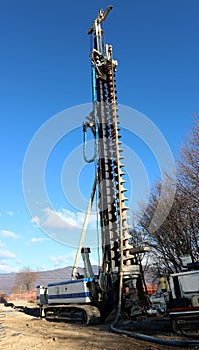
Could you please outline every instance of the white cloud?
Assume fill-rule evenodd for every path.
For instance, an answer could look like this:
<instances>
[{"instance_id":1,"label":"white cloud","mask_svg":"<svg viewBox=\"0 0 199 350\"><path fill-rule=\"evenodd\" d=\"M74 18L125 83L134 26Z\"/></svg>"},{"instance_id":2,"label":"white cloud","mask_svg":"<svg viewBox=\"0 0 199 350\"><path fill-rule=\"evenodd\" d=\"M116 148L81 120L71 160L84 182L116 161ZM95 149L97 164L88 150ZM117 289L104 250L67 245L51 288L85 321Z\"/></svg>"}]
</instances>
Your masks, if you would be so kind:
<instances>
[{"instance_id":1,"label":"white cloud","mask_svg":"<svg viewBox=\"0 0 199 350\"><path fill-rule=\"evenodd\" d=\"M17 266L13 267L9 266L5 263L1 263L3 264L0 264L0 273L7 273L14 272L18 272L18 268Z\"/></svg>"},{"instance_id":2,"label":"white cloud","mask_svg":"<svg viewBox=\"0 0 199 350\"><path fill-rule=\"evenodd\" d=\"M5 230L1 230L0 233L2 235L5 237L14 238L18 238L18 235L15 233L11 231Z\"/></svg>"},{"instance_id":3,"label":"white cloud","mask_svg":"<svg viewBox=\"0 0 199 350\"><path fill-rule=\"evenodd\" d=\"M31 243L35 243L42 242L46 240L48 240L48 238L40 238L32 237L30 241Z\"/></svg>"},{"instance_id":4,"label":"white cloud","mask_svg":"<svg viewBox=\"0 0 199 350\"><path fill-rule=\"evenodd\" d=\"M55 256L51 256L49 257L49 261L53 263L53 264L56 268L66 266L70 266L68 265L72 266L74 262L75 258L76 252L72 252L66 255Z\"/></svg>"},{"instance_id":5,"label":"white cloud","mask_svg":"<svg viewBox=\"0 0 199 350\"><path fill-rule=\"evenodd\" d=\"M44 223L43 221L43 226L47 227L65 229L63 228L68 228L71 226L75 227L79 227L82 226L83 220L81 213L78 213L76 214L66 209L62 209L59 211L54 211L48 208L46 208L45 211L46 217Z\"/></svg>"},{"instance_id":6,"label":"white cloud","mask_svg":"<svg viewBox=\"0 0 199 350\"><path fill-rule=\"evenodd\" d=\"M14 211L7 211L6 213L7 215L12 217L14 213L12 212Z\"/></svg>"},{"instance_id":7,"label":"white cloud","mask_svg":"<svg viewBox=\"0 0 199 350\"><path fill-rule=\"evenodd\" d=\"M32 218L31 222L37 225L41 224L40 223L40 220L38 216L36 216Z\"/></svg>"},{"instance_id":8,"label":"white cloud","mask_svg":"<svg viewBox=\"0 0 199 350\"><path fill-rule=\"evenodd\" d=\"M69 266L73 266L75 259L76 255L76 251L63 255L57 256L51 256L50 255L49 260L54 266L54 268L59 268ZM98 265L98 260L97 253L95 252L93 252L93 256L90 256L90 259L91 265ZM84 267L84 263L81 256L80 257L78 265L80 267Z\"/></svg>"},{"instance_id":9,"label":"white cloud","mask_svg":"<svg viewBox=\"0 0 199 350\"><path fill-rule=\"evenodd\" d=\"M16 264L22 264L24 262L20 259L17 259L16 262Z\"/></svg>"},{"instance_id":10,"label":"white cloud","mask_svg":"<svg viewBox=\"0 0 199 350\"><path fill-rule=\"evenodd\" d=\"M99 263L99 262L97 258L94 258L90 257L91 266L92 265L97 265L98 267Z\"/></svg>"},{"instance_id":11,"label":"white cloud","mask_svg":"<svg viewBox=\"0 0 199 350\"><path fill-rule=\"evenodd\" d=\"M53 210L49 208L45 208L44 210L44 214L43 218L38 218L40 217L36 216L32 218L32 222L42 227L51 228L62 229L69 228L72 226L74 228L82 228L84 222L85 216L85 212L77 212L75 213L69 210L64 208L57 211ZM89 227L96 227L96 215L95 213L91 213L89 220Z\"/></svg>"},{"instance_id":12,"label":"white cloud","mask_svg":"<svg viewBox=\"0 0 199 350\"><path fill-rule=\"evenodd\" d=\"M0 259L15 259L16 257L17 256L13 253L7 250L0 249Z\"/></svg>"},{"instance_id":13,"label":"white cloud","mask_svg":"<svg viewBox=\"0 0 199 350\"><path fill-rule=\"evenodd\" d=\"M45 265L34 264L30 266L35 270L33 271L45 271L49 269L49 267Z\"/></svg>"}]
</instances>

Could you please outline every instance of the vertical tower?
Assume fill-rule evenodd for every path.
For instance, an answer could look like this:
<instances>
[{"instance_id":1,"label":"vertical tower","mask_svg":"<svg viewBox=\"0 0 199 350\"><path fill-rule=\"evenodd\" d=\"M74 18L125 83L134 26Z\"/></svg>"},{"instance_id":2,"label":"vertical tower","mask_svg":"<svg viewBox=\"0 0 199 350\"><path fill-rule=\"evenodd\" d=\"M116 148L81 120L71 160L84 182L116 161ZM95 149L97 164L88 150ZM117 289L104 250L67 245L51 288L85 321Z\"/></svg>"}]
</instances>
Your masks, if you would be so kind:
<instances>
[{"instance_id":1,"label":"vertical tower","mask_svg":"<svg viewBox=\"0 0 199 350\"><path fill-rule=\"evenodd\" d=\"M120 131L117 103L115 73L117 65L117 61L113 59L112 45L103 44L103 31L101 25L112 8L110 5L106 11L100 10L97 17L94 21L88 32L91 36L92 45L91 50L92 90L93 109L84 125L84 133L90 127L95 137L95 147L97 163L100 223L101 228L102 250L102 264L101 271L104 278L101 286L108 297L112 299L113 305L117 303L118 295L119 278L122 272L123 280L127 281L133 278L139 274L139 267L136 261L136 256L131 254L132 245L130 243L130 238L133 238L128 234L127 213L128 209L126 205L127 198L125 194L127 190L124 186L125 181L124 176L125 175L123 159L124 159ZM89 162L94 159L87 160L85 155L85 159Z\"/></svg>"}]
</instances>

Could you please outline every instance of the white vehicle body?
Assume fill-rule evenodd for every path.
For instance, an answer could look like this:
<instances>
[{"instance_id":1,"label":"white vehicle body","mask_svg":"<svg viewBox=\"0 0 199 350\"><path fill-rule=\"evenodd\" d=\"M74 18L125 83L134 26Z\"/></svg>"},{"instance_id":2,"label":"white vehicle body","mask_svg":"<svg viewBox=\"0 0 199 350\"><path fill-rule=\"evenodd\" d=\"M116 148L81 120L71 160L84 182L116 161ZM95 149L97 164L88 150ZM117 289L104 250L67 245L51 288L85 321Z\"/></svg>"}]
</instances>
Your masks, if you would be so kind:
<instances>
[{"instance_id":1,"label":"white vehicle body","mask_svg":"<svg viewBox=\"0 0 199 350\"><path fill-rule=\"evenodd\" d=\"M82 278L84 279L65 281L66 282L50 283L48 285L48 303L49 305L54 304L64 304L85 303L90 303L92 302L92 298L91 291L89 287L89 282L93 281L93 278Z\"/></svg>"},{"instance_id":2,"label":"white vehicle body","mask_svg":"<svg viewBox=\"0 0 199 350\"><path fill-rule=\"evenodd\" d=\"M194 306L199 306L199 270L194 270L196 271L188 271L172 274L171 274L169 279L170 283L170 287L172 296L173 299L182 298L187 298L191 301L191 305Z\"/></svg>"}]
</instances>

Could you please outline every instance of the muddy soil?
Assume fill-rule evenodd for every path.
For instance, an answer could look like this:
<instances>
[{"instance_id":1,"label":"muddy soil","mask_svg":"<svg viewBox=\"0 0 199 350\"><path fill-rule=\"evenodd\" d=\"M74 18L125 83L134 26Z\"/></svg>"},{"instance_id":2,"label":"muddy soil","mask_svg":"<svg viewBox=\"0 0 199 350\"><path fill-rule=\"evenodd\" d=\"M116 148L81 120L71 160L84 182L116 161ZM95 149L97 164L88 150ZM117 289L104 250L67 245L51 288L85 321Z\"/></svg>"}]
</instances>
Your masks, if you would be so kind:
<instances>
[{"instance_id":1,"label":"muddy soil","mask_svg":"<svg viewBox=\"0 0 199 350\"><path fill-rule=\"evenodd\" d=\"M108 324L89 327L77 325L62 323L49 322L38 317L38 309L33 305L20 306L21 308L6 307L2 304L0 304L0 349L5 350L29 350L35 349L54 350L52 349L61 350L67 349L70 350L152 350L175 349L180 349L142 341L136 340L125 335L121 335L111 332Z\"/></svg>"}]
</instances>

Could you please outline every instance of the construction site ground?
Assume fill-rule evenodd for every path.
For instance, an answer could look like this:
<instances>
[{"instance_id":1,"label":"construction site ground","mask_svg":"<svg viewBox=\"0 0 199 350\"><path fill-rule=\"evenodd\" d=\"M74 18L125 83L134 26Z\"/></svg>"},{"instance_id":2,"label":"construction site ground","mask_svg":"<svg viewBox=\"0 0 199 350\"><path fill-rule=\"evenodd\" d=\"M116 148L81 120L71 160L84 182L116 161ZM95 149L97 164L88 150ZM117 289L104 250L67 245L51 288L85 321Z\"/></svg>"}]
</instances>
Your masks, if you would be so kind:
<instances>
[{"instance_id":1,"label":"construction site ground","mask_svg":"<svg viewBox=\"0 0 199 350\"><path fill-rule=\"evenodd\" d=\"M59 350L63 349L74 350L142 350L180 349L138 340L122 335L111 332L109 324L102 324L94 326L83 326L75 324L60 323L54 322L49 322L44 319L39 318L38 308L34 304L30 304L21 302L21 308L19 307L20 303L17 302L15 307L0 305L0 348L3 350L22 350L37 349L52 350L54 349Z\"/></svg>"}]
</instances>

